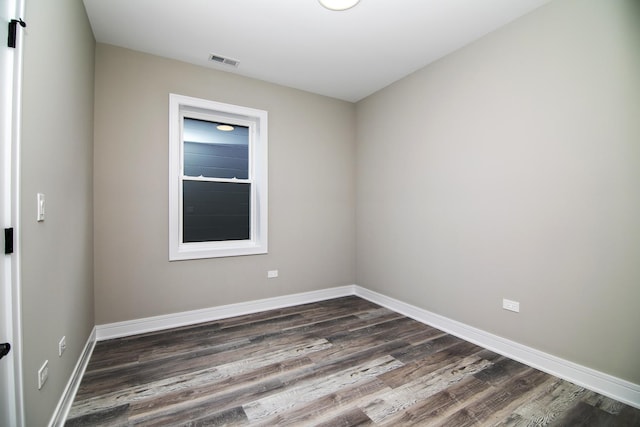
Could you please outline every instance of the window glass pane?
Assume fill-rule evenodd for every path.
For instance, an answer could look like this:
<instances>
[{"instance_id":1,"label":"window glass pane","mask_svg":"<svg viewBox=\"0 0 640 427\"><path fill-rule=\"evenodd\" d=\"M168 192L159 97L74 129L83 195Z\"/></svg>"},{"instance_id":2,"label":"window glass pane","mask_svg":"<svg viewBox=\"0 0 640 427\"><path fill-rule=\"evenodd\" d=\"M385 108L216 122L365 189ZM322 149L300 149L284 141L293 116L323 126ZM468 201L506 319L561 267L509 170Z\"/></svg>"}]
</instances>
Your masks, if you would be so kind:
<instances>
[{"instance_id":1,"label":"window glass pane","mask_svg":"<svg viewBox=\"0 0 640 427\"><path fill-rule=\"evenodd\" d=\"M188 118L184 118L183 134L184 142L184 175L198 177L248 179L249 141L249 127Z\"/></svg>"},{"instance_id":2,"label":"window glass pane","mask_svg":"<svg viewBox=\"0 0 640 427\"><path fill-rule=\"evenodd\" d=\"M251 185L247 183L234 183L191 181L184 180L183 185L183 243L212 241L243 240L250 240L250 197Z\"/></svg>"}]
</instances>

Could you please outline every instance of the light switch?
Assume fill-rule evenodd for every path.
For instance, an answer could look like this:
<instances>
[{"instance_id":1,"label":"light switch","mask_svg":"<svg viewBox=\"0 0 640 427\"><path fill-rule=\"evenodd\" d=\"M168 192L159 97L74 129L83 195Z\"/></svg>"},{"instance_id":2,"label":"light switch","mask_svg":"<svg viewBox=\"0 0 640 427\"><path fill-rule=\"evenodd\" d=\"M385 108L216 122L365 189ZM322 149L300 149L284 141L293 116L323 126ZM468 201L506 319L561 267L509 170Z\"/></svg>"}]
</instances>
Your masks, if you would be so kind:
<instances>
[{"instance_id":1,"label":"light switch","mask_svg":"<svg viewBox=\"0 0 640 427\"><path fill-rule=\"evenodd\" d=\"M44 221L45 217L45 195L41 193L37 193L37 221L40 222Z\"/></svg>"}]
</instances>

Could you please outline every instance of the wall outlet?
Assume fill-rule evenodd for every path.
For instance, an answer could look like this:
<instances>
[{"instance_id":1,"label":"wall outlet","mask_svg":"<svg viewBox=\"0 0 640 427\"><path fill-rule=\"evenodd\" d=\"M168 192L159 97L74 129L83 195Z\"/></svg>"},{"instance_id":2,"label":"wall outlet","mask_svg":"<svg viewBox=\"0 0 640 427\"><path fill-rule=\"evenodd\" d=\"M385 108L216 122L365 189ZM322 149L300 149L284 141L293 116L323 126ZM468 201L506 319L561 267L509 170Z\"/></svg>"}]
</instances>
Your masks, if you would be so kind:
<instances>
[{"instance_id":1,"label":"wall outlet","mask_svg":"<svg viewBox=\"0 0 640 427\"><path fill-rule=\"evenodd\" d=\"M271 279L272 278L277 278L279 273L278 274L278 270L271 270L267 272L267 278Z\"/></svg>"},{"instance_id":2,"label":"wall outlet","mask_svg":"<svg viewBox=\"0 0 640 427\"><path fill-rule=\"evenodd\" d=\"M39 391L42 388L48 377L48 360L46 360L42 366L38 371L38 387Z\"/></svg>"},{"instance_id":3,"label":"wall outlet","mask_svg":"<svg viewBox=\"0 0 640 427\"><path fill-rule=\"evenodd\" d=\"M503 309L515 312L519 312L520 310L519 306L519 302L506 299L503 299L503 303L502 305Z\"/></svg>"},{"instance_id":4,"label":"wall outlet","mask_svg":"<svg viewBox=\"0 0 640 427\"><path fill-rule=\"evenodd\" d=\"M60 358L66 349L66 336L63 336L59 342L59 349L58 349L59 356Z\"/></svg>"}]
</instances>

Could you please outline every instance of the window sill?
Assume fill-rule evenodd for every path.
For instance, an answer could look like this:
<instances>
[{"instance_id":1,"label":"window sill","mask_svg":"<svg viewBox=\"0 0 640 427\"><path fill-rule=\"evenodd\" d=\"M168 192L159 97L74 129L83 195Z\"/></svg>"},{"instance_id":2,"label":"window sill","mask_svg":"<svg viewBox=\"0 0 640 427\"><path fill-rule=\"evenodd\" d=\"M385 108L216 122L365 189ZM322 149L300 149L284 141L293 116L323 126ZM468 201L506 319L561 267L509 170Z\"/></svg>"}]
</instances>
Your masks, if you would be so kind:
<instances>
[{"instance_id":1,"label":"window sill","mask_svg":"<svg viewBox=\"0 0 640 427\"><path fill-rule=\"evenodd\" d=\"M219 242L213 246L210 242L200 243L181 244L175 251L172 250L169 256L169 261L191 260L198 259L215 258L241 256L267 254L267 245L254 242L243 242L234 241L230 242Z\"/></svg>"}]
</instances>

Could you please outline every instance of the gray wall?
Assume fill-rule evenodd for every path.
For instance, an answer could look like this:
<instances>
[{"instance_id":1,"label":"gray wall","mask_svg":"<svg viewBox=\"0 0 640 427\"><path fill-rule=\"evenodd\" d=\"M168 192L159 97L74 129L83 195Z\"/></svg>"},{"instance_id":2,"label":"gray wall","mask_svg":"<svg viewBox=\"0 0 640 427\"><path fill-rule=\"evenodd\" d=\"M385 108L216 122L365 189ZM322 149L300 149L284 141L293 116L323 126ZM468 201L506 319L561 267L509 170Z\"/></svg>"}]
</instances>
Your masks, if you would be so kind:
<instances>
[{"instance_id":1,"label":"gray wall","mask_svg":"<svg viewBox=\"0 0 640 427\"><path fill-rule=\"evenodd\" d=\"M557 0L508 26L402 80L357 104L357 278L358 284L459 321L619 377L640 384L640 308L640 79L640 2L633 0ZM519 315L500 308L503 296L521 302Z\"/></svg>"},{"instance_id":2,"label":"gray wall","mask_svg":"<svg viewBox=\"0 0 640 427\"><path fill-rule=\"evenodd\" d=\"M353 104L237 76L233 74L200 67L107 45L97 44L96 69L94 210L95 232L95 298L96 324L102 324L351 284L355 282L355 108ZM269 112L269 255L168 262L168 97L170 92L265 110ZM266 275L269 269L278 269L281 277L267 280Z\"/></svg>"},{"instance_id":3,"label":"gray wall","mask_svg":"<svg viewBox=\"0 0 640 427\"><path fill-rule=\"evenodd\" d=\"M94 325L93 294L92 166L94 59L95 44L81 0L27 0L25 20L29 26L22 32L24 44L24 65L21 158L21 252L24 390L27 426L43 426L48 422ZM36 223L36 195L39 191L46 195L46 221ZM49 378L41 391L37 389L37 370L47 358L49 362ZM66 335L67 351L58 358L58 340Z\"/></svg>"}]
</instances>

